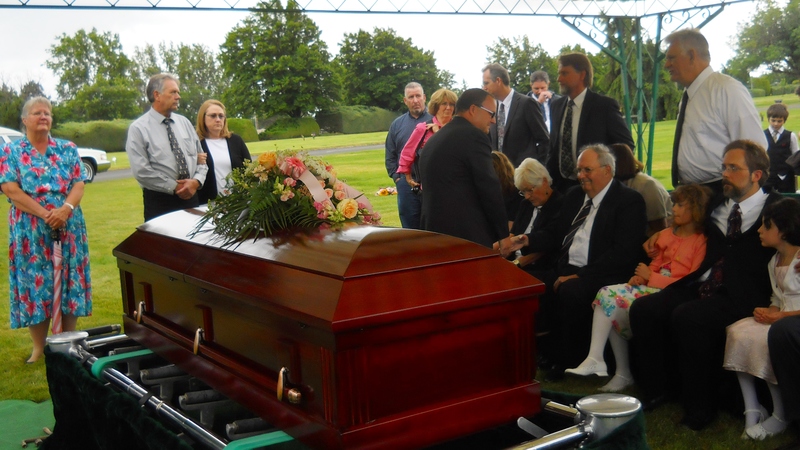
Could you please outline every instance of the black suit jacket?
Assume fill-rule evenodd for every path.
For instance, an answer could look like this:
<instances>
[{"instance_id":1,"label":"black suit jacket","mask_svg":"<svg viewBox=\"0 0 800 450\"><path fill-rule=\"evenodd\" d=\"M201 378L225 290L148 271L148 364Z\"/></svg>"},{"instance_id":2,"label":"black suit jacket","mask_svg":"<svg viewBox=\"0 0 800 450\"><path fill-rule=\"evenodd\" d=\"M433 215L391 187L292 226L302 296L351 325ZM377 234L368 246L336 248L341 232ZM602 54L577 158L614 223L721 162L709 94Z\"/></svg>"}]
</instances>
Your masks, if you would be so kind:
<instances>
[{"instance_id":1,"label":"black suit jacket","mask_svg":"<svg viewBox=\"0 0 800 450\"><path fill-rule=\"evenodd\" d=\"M549 134L540 108L537 102L527 96L514 91L510 108L506 115L505 132L502 152L507 156L514 166L518 167L523 160L529 157L544 162L549 148ZM492 148L497 150L498 146L497 124L492 124L490 128L490 137Z\"/></svg>"},{"instance_id":2,"label":"black suit jacket","mask_svg":"<svg viewBox=\"0 0 800 450\"><path fill-rule=\"evenodd\" d=\"M457 117L430 138L421 152L419 164L423 197L421 219L422 229L463 238L491 248L493 243L508 236L508 224L500 182L492 164L490 143L487 135L463 118Z\"/></svg>"},{"instance_id":3,"label":"black suit jacket","mask_svg":"<svg viewBox=\"0 0 800 450\"><path fill-rule=\"evenodd\" d=\"M677 288L691 286L699 288L700 284L695 282L721 258L724 258L722 287L718 293L729 297L731 301L731 308L741 317L751 316L754 308L769 306L772 289L770 283L767 264L775 252L774 248L762 247L757 230L762 224L762 214L760 213L755 223L737 239L730 239L713 223L710 212L725 201L723 194L718 194L709 205L709 213L706 221L707 247L706 255L699 268L666 288L667 290L673 285ZM782 198L779 193L771 192L765 202L765 206Z\"/></svg>"},{"instance_id":4,"label":"black suit jacket","mask_svg":"<svg viewBox=\"0 0 800 450\"><path fill-rule=\"evenodd\" d=\"M609 97L587 90L584 102L581 111L579 122L576 147L579 151L584 145L600 143L608 145L619 143L627 144L631 149L635 147L631 132L620 111L620 106L617 101ZM569 96L563 96L552 103L551 119L552 135L550 141L550 150L546 166L553 180L554 187L564 190L576 182L564 182L560 170L561 128L569 98Z\"/></svg>"},{"instance_id":5,"label":"black suit jacket","mask_svg":"<svg viewBox=\"0 0 800 450\"><path fill-rule=\"evenodd\" d=\"M208 175L203 186L198 192L200 204L204 204L217 197L218 192L215 174L214 162L208 148L206 140L202 138L201 143L203 151L208 154L207 162L208 168ZM233 134L230 137L226 138L227 146L233 169L244 167L244 160L250 160L251 156L245 143L239 135Z\"/></svg>"},{"instance_id":6,"label":"black suit jacket","mask_svg":"<svg viewBox=\"0 0 800 450\"><path fill-rule=\"evenodd\" d=\"M563 196L559 191L554 190L549 199L542 207L534 222L533 229L528 234L529 240L536 231L546 228L550 222L554 220L558 215L563 204ZM530 201L523 199L520 204L518 211L511 230L511 234L516 235L523 234L529 224L535 208ZM557 252L551 252L539 259L532 265L526 266L526 270L545 270L552 267L557 256ZM521 254L526 255L531 253L530 247L522 247Z\"/></svg>"},{"instance_id":7,"label":"black suit jacket","mask_svg":"<svg viewBox=\"0 0 800 450\"><path fill-rule=\"evenodd\" d=\"M646 258L642 246L645 239L645 232L647 225L645 204L642 195L613 179L608 191L599 207L591 230L587 265L576 271L580 278L590 278L605 284L613 284L627 281L633 275L636 265ZM585 199L585 192L577 186L570 189L564 196L563 204L557 217L542 230L533 232L529 237L529 252L543 251L555 252L562 257L560 248L573 220L583 206ZM557 267L558 275L565 274L562 267Z\"/></svg>"}]
</instances>

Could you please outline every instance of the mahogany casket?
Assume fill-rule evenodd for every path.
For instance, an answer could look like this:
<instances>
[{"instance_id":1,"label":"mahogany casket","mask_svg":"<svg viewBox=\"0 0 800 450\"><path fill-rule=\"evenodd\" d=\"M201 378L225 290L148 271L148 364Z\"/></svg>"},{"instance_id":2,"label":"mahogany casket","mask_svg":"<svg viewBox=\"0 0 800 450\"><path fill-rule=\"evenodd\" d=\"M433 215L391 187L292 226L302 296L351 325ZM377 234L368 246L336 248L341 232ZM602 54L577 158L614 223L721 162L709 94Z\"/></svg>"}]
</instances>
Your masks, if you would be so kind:
<instances>
[{"instance_id":1,"label":"mahogany casket","mask_svg":"<svg viewBox=\"0 0 800 450\"><path fill-rule=\"evenodd\" d=\"M543 285L490 250L462 239L423 231L363 226L337 231L314 231L246 241L234 248L223 248L211 232L188 237L203 212L191 209L165 215L143 224L114 250L120 272L126 334L306 444L316 448L420 448L501 425L540 412L540 386L535 380L534 316Z\"/></svg>"}]
</instances>

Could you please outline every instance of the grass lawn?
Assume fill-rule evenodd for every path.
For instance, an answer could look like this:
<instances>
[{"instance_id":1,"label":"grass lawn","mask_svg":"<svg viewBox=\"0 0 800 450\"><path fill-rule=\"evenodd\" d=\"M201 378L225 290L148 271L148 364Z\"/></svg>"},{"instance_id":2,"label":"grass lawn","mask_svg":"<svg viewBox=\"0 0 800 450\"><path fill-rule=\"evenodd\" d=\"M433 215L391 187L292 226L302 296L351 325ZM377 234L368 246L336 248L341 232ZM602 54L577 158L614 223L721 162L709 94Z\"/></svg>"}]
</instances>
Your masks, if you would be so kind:
<instances>
[{"instance_id":1,"label":"grass lawn","mask_svg":"<svg viewBox=\"0 0 800 450\"><path fill-rule=\"evenodd\" d=\"M87 186L82 205L87 221L90 245L94 303L93 317L79 320L79 327L84 328L120 322L122 312L118 271L111 250L135 230L142 221L142 204L141 191L133 179L93 183ZM791 440L790 434L761 443L745 442L739 440L743 425L743 416L733 417L724 414L706 431L699 433L692 432L676 425L682 414L678 405L668 405L655 412L646 414L648 442L653 449L772 449ZM26 399L41 401L49 398L43 362L31 365L22 364L29 355L30 347L28 329L9 330L9 301L0 301L0 346L5 349L0 367L0 399ZM395 197L377 197L373 195L377 189L390 185L383 163L383 149L330 155L325 158L345 181L364 192L382 215L386 226L399 226ZM263 142L250 145L254 154L265 151L275 145L311 149L310 145L319 145L323 148L368 145L383 142L385 133L372 133L365 136L325 136L315 139ZM654 175L668 186L670 155L675 121L656 124L656 149L654 157ZM581 394L592 394L604 381L597 379L568 379L558 383L543 383L544 389ZM4 258L0 263L0 293L8 293L8 281L5 275L9 262ZM794 109L786 128L800 130L800 111ZM7 201L0 201L0 213L6 218L8 207ZM7 242L7 227L0 228L0 242ZM798 103L796 96L784 96L786 103ZM762 107L773 102L771 98L756 101ZM635 395L639 392L634 388L626 392Z\"/></svg>"}]
</instances>

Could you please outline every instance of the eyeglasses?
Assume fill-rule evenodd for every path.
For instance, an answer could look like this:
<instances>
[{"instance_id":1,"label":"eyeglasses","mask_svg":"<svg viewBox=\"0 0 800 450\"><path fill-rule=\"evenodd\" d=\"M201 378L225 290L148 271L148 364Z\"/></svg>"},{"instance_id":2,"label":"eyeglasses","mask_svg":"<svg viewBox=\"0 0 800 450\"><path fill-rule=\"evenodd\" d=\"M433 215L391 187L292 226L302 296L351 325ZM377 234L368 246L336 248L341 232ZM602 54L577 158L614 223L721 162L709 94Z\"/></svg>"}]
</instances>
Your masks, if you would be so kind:
<instances>
[{"instance_id":1,"label":"eyeglasses","mask_svg":"<svg viewBox=\"0 0 800 450\"><path fill-rule=\"evenodd\" d=\"M588 176L594 171L603 167L607 166L608 165L603 165L596 168L587 168L589 167L581 168L577 168L575 172L577 174L575 175L580 175L582 173L586 176Z\"/></svg>"},{"instance_id":2,"label":"eyeglasses","mask_svg":"<svg viewBox=\"0 0 800 450\"><path fill-rule=\"evenodd\" d=\"M226 116L224 115L226 114L218 113L213 113L211 114L206 114L207 117L209 117L213 119L217 119L218 118L222 120L224 120Z\"/></svg>"},{"instance_id":3,"label":"eyeglasses","mask_svg":"<svg viewBox=\"0 0 800 450\"><path fill-rule=\"evenodd\" d=\"M746 168L742 168L734 165L726 165L722 164L721 169L722 173L729 172L734 174L740 171L747 170Z\"/></svg>"},{"instance_id":4,"label":"eyeglasses","mask_svg":"<svg viewBox=\"0 0 800 450\"><path fill-rule=\"evenodd\" d=\"M526 194L530 194L538 187L530 187L532 188L523 189L518 192L521 197L525 197Z\"/></svg>"},{"instance_id":5,"label":"eyeglasses","mask_svg":"<svg viewBox=\"0 0 800 450\"><path fill-rule=\"evenodd\" d=\"M485 111L489 114L491 119L494 119L496 114L496 113L481 105L473 105Z\"/></svg>"},{"instance_id":6,"label":"eyeglasses","mask_svg":"<svg viewBox=\"0 0 800 450\"><path fill-rule=\"evenodd\" d=\"M47 111L46 111L41 110L37 111L29 113L29 115L36 117L43 117L41 116L48 117L52 117L52 116L51 112Z\"/></svg>"},{"instance_id":7,"label":"eyeglasses","mask_svg":"<svg viewBox=\"0 0 800 450\"><path fill-rule=\"evenodd\" d=\"M447 107L455 107L455 104L450 102L444 102L440 104L441 109L442 108Z\"/></svg>"}]
</instances>

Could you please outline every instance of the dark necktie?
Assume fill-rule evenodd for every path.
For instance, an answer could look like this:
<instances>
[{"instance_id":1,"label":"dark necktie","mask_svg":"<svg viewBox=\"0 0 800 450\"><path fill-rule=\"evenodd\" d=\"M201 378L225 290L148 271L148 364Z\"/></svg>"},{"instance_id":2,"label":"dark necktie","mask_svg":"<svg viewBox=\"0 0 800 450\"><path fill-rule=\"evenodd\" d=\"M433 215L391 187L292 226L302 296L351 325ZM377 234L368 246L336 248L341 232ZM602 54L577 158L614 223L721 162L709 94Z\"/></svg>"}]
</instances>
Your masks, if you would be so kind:
<instances>
[{"instance_id":1,"label":"dark necktie","mask_svg":"<svg viewBox=\"0 0 800 450\"><path fill-rule=\"evenodd\" d=\"M543 103L539 103L542 114L545 121L547 120L546 108L546 104L547 102Z\"/></svg>"},{"instance_id":2,"label":"dark necktie","mask_svg":"<svg viewBox=\"0 0 800 450\"><path fill-rule=\"evenodd\" d=\"M776 130L772 132L773 142L777 143L779 138L779 134L777 130Z\"/></svg>"},{"instance_id":3,"label":"dark necktie","mask_svg":"<svg viewBox=\"0 0 800 450\"><path fill-rule=\"evenodd\" d=\"M723 274L724 258L720 258L712 267L708 278L700 287L699 292L701 298L709 298L723 285ZM741 210L738 203L735 203L729 215L726 234L727 238L731 238L735 239L741 237L741 229L742 223Z\"/></svg>"},{"instance_id":4,"label":"dark necktie","mask_svg":"<svg viewBox=\"0 0 800 450\"><path fill-rule=\"evenodd\" d=\"M673 187L677 187L679 183L678 162L678 151L685 117L686 107L689 100L688 91L684 90L682 98L675 132L675 136L673 144L672 165L671 171Z\"/></svg>"},{"instance_id":5,"label":"dark necktie","mask_svg":"<svg viewBox=\"0 0 800 450\"><path fill-rule=\"evenodd\" d=\"M499 106L499 111L497 115L496 125L497 129L498 139L498 151L502 151L505 132L505 123L506 119L505 110L505 105L501 102Z\"/></svg>"},{"instance_id":6,"label":"dark necktie","mask_svg":"<svg viewBox=\"0 0 800 450\"><path fill-rule=\"evenodd\" d=\"M166 127L171 149L176 161L178 172L178 179L189 179L189 172L187 163L170 124L174 122L171 118L165 118L163 121Z\"/></svg>"},{"instance_id":7,"label":"dark necktie","mask_svg":"<svg viewBox=\"0 0 800 450\"><path fill-rule=\"evenodd\" d=\"M573 176L576 167L575 165L572 148L572 135L573 111L572 109L575 104L573 100L570 99L567 106L566 114L563 125L563 130L561 142L560 157L561 174L564 179L569 179Z\"/></svg>"},{"instance_id":8,"label":"dark necktie","mask_svg":"<svg viewBox=\"0 0 800 450\"><path fill-rule=\"evenodd\" d=\"M575 235L590 213L592 205L592 199L587 200L582 208L576 216L573 221L567 234L564 239L561 250L562 255L568 252Z\"/></svg>"}]
</instances>

